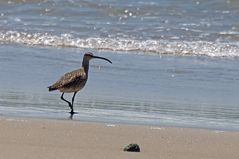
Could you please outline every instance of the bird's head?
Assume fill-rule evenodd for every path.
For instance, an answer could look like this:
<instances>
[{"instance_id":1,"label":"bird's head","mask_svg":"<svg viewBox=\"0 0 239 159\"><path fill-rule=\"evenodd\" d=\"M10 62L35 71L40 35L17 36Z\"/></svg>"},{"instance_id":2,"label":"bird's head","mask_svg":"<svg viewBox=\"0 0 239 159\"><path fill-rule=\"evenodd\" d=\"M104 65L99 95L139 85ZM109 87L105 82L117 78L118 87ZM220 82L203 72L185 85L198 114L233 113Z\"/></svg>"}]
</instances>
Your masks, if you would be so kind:
<instances>
[{"instance_id":1,"label":"bird's head","mask_svg":"<svg viewBox=\"0 0 239 159\"><path fill-rule=\"evenodd\" d=\"M94 58L96 58L104 60L110 62L108 63L112 63L109 59L102 57L98 56L94 56L93 53L89 52L87 53L85 53L83 61L85 60L88 61Z\"/></svg>"}]
</instances>

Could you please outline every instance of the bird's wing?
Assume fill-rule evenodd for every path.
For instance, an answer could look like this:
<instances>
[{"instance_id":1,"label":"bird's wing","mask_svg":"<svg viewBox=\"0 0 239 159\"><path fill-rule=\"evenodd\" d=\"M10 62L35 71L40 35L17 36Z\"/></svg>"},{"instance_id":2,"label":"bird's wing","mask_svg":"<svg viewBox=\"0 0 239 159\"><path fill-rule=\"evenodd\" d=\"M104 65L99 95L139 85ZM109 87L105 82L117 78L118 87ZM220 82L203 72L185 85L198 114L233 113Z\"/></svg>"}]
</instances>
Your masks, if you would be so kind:
<instances>
[{"instance_id":1,"label":"bird's wing","mask_svg":"<svg viewBox=\"0 0 239 159\"><path fill-rule=\"evenodd\" d=\"M85 80L86 78L86 74L83 68L80 68L80 69L72 71L73 72L69 72L63 75L56 83L51 86L51 88L55 89L59 89L60 88L68 85L77 81L81 80Z\"/></svg>"}]
</instances>

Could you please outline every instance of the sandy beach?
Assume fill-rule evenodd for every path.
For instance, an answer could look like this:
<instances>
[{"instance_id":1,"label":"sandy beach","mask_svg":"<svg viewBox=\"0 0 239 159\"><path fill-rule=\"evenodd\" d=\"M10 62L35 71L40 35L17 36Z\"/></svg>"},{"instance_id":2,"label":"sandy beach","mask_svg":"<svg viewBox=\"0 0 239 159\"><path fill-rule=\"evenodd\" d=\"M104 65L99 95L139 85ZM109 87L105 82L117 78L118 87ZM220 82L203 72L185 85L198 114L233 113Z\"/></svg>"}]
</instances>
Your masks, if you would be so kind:
<instances>
[{"instance_id":1,"label":"sandy beach","mask_svg":"<svg viewBox=\"0 0 239 159\"><path fill-rule=\"evenodd\" d=\"M150 126L108 124L100 123L93 123L73 121L38 119L0 117L0 159L31 159L44 158L71 159L75 158L88 159L93 159L97 158L102 159L139 158L146 159L161 159L159 158L170 159L174 158L181 159L206 159L208 158L223 159L227 158L234 159L238 158L239 154L238 150L239 144L239 132L229 132L208 130L181 128L170 128ZM124 152L123 149L126 145L132 143L138 143L141 149L141 152Z\"/></svg>"}]
</instances>

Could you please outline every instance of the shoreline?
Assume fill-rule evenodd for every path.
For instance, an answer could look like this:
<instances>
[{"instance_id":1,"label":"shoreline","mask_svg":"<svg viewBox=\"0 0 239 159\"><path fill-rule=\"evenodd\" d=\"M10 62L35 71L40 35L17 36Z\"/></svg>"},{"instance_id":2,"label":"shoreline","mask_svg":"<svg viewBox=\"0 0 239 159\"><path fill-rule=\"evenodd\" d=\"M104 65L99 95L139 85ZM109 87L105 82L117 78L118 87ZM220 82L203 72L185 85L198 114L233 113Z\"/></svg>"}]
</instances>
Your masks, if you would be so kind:
<instances>
[{"instance_id":1,"label":"shoreline","mask_svg":"<svg viewBox=\"0 0 239 159\"><path fill-rule=\"evenodd\" d=\"M0 119L3 118L23 119L43 120L47 120L66 121L80 122L87 123L106 124L123 125L145 126L159 127L166 128L193 129L200 130L213 131L232 132L239 132L239 130L234 128L222 127L212 127L197 125L194 126L190 125L178 124L158 123L144 122L140 122L121 120L120 121L105 119L100 119L100 120L95 117L89 118L91 117L88 118L84 116L82 117L76 115L80 115L78 113L74 115L71 117L70 113L62 112L61 113L48 115L43 116L43 114L36 116L36 113L32 115L24 115L0 114ZM56 115L54 118L53 115Z\"/></svg>"},{"instance_id":2,"label":"shoreline","mask_svg":"<svg viewBox=\"0 0 239 159\"><path fill-rule=\"evenodd\" d=\"M46 120L64 121L68 121L84 123L106 124L119 125L133 126L152 127L170 128L183 129L206 130L205 131L225 132L239 132L239 130L235 129L223 128L205 127L199 126L178 125L179 124L163 124L145 123L129 121L121 121L117 122L114 120L111 121L107 120L98 120L95 118L92 119L88 118L79 118L79 117L75 119L70 117L70 115L62 118L58 117L60 116L53 118L55 117L49 116L22 116L10 115L6 115L0 114L0 120L3 119L17 119L21 120L21 119L25 120L29 119L30 120Z\"/></svg>"},{"instance_id":3,"label":"shoreline","mask_svg":"<svg viewBox=\"0 0 239 159\"><path fill-rule=\"evenodd\" d=\"M4 117L0 116L0 150L1 148L0 158L57 158L84 158L88 159L93 158L167 158L187 159L192 158L196 159L203 158L216 158L220 159L229 158L236 158L239 154L237 150L239 143L239 132L215 131L201 129L183 128L165 127L138 125L114 124L99 123L93 122L72 121L49 119L20 118L10 117ZM131 143L138 143L142 151L138 153L124 152L122 148Z\"/></svg>"}]
</instances>

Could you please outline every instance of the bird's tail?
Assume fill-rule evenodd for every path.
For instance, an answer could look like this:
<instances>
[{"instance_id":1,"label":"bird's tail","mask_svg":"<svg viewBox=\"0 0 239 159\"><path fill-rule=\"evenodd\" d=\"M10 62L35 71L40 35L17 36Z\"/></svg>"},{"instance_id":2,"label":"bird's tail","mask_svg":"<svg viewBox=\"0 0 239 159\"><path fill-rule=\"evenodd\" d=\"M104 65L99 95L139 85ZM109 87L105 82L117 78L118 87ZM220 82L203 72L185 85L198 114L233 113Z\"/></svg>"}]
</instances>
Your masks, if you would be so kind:
<instances>
[{"instance_id":1,"label":"bird's tail","mask_svg":"<svg viewBox=\"0 0 239 159\"><path fill-rule=\"evenodd\" d=\"M50 87L46 87L50 90L48 91L53 91L58 89L52 86L48 86Z\"/></svg>"}]
</instances>

